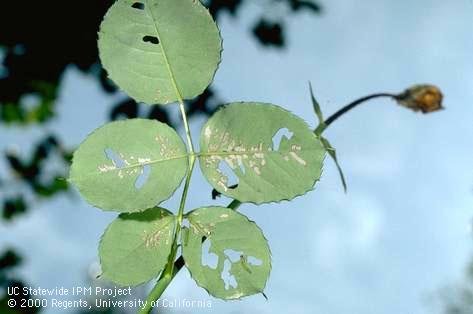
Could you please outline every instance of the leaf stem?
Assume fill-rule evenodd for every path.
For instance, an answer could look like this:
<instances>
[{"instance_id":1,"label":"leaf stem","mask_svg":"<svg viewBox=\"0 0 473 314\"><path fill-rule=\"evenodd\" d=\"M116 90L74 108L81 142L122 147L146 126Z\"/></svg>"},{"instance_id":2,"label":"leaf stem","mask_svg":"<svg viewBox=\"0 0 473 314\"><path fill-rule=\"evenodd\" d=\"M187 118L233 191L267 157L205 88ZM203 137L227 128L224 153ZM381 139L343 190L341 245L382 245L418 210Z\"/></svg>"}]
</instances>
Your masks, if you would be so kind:
<instances>
[{"instance_id":1,"label":"leaf stem","mask_svg":"<svg viewBox=\"0 0 473 314\"><path fill-rule=\"evenodd\" d=\"M189 125L186 113L184 104L182 99L180 99L179 107L180 107L181 114L183 121L185 129L188 147L189 151L191 155L194 154L194 147L191 134Z\"/></svg>"},{"instance_id":2,"label":"leaf stem","mask_svg":"<svg viewBox=\"0 0 473 314\"><path fill-rule=\"evenodd\" d=\"M339 110L332 115L324 121L324 129L319 131L319 135L324 130L331 124L340 117L360 104L369 100L376 98L386 97L391 98L395 98L398 96L393 94L387 93L375 93L377 94L372 94L358 99L350 103Z\"/></svg>"},{"instance_id":3,"label":"leaf stem","mask_svg":"<svg viewBox=\"0 0 473 314\"><path fill-rule=\"evenodd\" d=\"M180 231L183 218L185 204L190 184L190 181L194 167L196 158L194 150L194 147L187 117L183 101L181 100L179 104L182 118L183 119L186 135L189 153L188 157L189 161L188 170L187 174L183 192L181 198L178 214L178 222L177 231ZM177 235L180 232L176 232Z\"/></svg>"},{"instance_id":4,"label":"leaf stem","mask_svg":"<svg viewBox=\"0 0 473 314\"><path fill-rule=\"evenodd\" d=\"M184 124L188 146L189 153L188 158L189 162L184 187L181 198L177 218L177 222L173 244L170 256L169 257L167 266L164 275L172 276L174 272L174 261L176 257L178 245L178 239L181 231L184 214L185 205L188 193L193 170L194 168L196 158L188 121L183 101L180 100L179 104L182 117Z\"/></svg>"},{"instance_id":5,"label":"leaf stem","mask_svg":"<svg viewBox=\"0 0 473 314\"><path fill-rule=\"evenodd\" d=\"M160 277L158 281L149 294L145 301L144 307L140 309L139 314L148 314L153 308L153 303L157 301L161 296L179 270L179 269L175 268L172 274L173 275L164 274Z\"/></svg>"},{"instance_id":6,"label":"leaf stem","mask_svg":"<svg viewBox=\"0 0 473 314\"><path fill-rule=\"evenodd\" d=\"M173 243L166 267L152 290L149 294L146 300L145 307L139 311L140 314L148 314L152 309L152 303L160 298L160 297L177 273L181 269L184 264L183 262L177 263L182 257L175 261L177 253L179 236L181 232L185 206L193 170L195 165L196 157L193 142L183 100L178 93L179 97L179 103L181 114L184 124L186 134L188 150L188 158L189 162L184 187L181 198L177 217L177 221Z\"/></svg>"}]
</instances>

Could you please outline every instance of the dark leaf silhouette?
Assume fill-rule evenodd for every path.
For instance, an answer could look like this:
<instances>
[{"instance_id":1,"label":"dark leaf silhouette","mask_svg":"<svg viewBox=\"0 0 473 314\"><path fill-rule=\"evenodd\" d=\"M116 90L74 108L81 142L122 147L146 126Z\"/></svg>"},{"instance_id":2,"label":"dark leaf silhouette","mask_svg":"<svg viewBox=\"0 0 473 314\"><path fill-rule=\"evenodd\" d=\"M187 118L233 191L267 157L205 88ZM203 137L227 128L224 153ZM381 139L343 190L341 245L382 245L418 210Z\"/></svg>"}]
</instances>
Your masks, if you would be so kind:
<instances>
[{"instance_id":1,"label":"dark leaf silhouette","mask_svg":"<svg viewBox=\"0 0 473 314\"><path fill-rule=\"evenodd\" d=\"M283 26L278 22L272 22L265 19L261 19L253 28L253 33L259 40L262 44L266 46L270 46L283 47L285 44L283 30Z\"/></svg>"}]
</instances>

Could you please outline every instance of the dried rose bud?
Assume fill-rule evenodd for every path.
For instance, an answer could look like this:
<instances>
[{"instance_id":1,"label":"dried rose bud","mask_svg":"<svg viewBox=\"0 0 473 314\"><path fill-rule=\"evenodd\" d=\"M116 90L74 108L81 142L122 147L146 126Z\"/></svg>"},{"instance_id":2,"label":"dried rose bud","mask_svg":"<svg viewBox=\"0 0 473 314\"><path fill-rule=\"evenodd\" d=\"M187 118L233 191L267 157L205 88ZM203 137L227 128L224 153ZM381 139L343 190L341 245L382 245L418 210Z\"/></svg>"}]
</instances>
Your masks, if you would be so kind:
<instances>
[{"instance_id":1,"label":"dried rose bud","mask_svg":"<svg viewBox=\"0 0 473 314\"><path fill-rule=\"evenodd\" d=\"M407 108L409 108L416 112L420 111L423 113L428 113L444 109L442 108L442 102L443 96L439 88L435 86L431 85L416 85L395 96L396 101L401 105Z\"/></svg>"}]
</instances>

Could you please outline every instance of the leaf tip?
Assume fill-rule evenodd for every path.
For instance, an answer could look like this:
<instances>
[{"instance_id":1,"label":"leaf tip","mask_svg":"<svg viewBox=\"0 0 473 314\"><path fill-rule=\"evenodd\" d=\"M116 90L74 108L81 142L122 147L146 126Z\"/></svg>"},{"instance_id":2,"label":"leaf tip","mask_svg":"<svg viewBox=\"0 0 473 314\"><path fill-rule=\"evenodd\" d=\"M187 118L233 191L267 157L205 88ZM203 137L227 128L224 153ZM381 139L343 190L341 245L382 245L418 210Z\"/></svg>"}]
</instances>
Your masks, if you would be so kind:
<instances>
[{"instance_id":1,"label":"leaf tip","mask_svg":"<svg viewBox=\"0 0 473 314\"><path fill-rule=\"evenodd\" d=\"M264 297L266 301L269 301L269 299L267 295L262 291L261 293L263 297Z\"/></svg>"}]
</instances>

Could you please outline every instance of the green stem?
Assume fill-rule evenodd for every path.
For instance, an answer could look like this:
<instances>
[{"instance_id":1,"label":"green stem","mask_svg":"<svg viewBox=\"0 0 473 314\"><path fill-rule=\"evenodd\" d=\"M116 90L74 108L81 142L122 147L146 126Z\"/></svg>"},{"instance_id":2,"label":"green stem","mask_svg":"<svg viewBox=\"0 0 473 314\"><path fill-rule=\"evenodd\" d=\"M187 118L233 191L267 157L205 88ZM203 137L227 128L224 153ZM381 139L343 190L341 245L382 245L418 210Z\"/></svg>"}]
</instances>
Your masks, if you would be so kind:
<instances>
[{"instance_id":1,"label":"green stem","mask_svg":"<svg viewBox=\"0 0 473 314\"><path fill-rule=\"evenodd\" d=\"M147 297L145 307L139 311L140 314L148 314L152 309L152 303L160 298L165 290L177 273L182 268L183 264L179 267L176 267L176 261L175 263L178 247L178 241L180 233L181 232L185 206L188 193L193 170L195 165L196 155L194 151L194 147L191 135L188 121L184 105L183 100L179 98L179 104L182 117L184 124L186 135L189 154L188 156L189 162L184 187L181 198L177 218L177 223L174 235L173 243L166 267L152 290Z\"/></svg>"},{"instance_id":2,"label":"green stem","mask_svg":"<svg viewBox=\"0 0 473 314\"><path fill-rule=\"evenodd\" d=\"M174 262L176 257L178 245L178 239L181 231L184 214L185 205L188 193L193 170L194 168L196 158L195 156L193 143L183 101L181 100L179 104L182 117L184 124L188 146L189 155L188 160L189 160L188 169L186 176L184 187L181 198L177 218L177 222L172 249L169 257L167 266L164 272L165 277L168 276L172 278L172 274L174 273Z\"/></svg>"},{"instance_id":3,"label":"green stem","mask_svg":"<svg viewBox=\"0 0 473 314\"><path fill-rule=\"evenodd\" d=\"M153 308L153 303L157 301L161 296L172 280L179 270L180 269L175 269L172 275L163 274L159 279L158 281L150 293L145 301L144 307L140 309L139 314L148 314Z\"/></svg>"},{"instance_id":4,"label":"green stem","mask_svg":"<svg viewBox=\"0 0 473 314\"><path fill-rule=\"evenodd\" d=\"M180 204L177 218L177 222L173 244L171 251L165 271L164 270L165 275L172 275L174 272L174 262L176 257L178 246L178 240L182 227L184 212L185 204L190 184L192 174L195 163L195 156L190 154L189 161L189 167L182 195Z\"/></svg>"},{"instance_id":5,"label":"green stem","mask_svg":"<svg viewBox=\"0 0 473 314\"><path fill-rule=\"evenodd\" d=\"M185 110L184 104L182 100L180 100L180 104L179 105L185 129L188 147L189 150L191 155L195 154L194 153L194 147L188 121L187 116Z\"/></svg>"},{"instance_id":6,"label":"green stem","mask_svg":"<svg viewBox=\"0 0 473 314\"><path fill-rule=\"evenodd\" d=\"M184 213L185 205L187 197L193 170L194 168L196 157L194 151L194 147L186 114L183 101L180 101L180 109L185 129L188 146L189 155L188 160L189 158L188 172L187 170L186 178L177 216L177 223L173 245L170 256L168 262L168 266L165 272L168 275L172 275L174 271L174 261L176 257L178 244L177 246L179 236L181 231Z\"/></svg>"},{"instance_id":7,"label":"green stem","mask_svg":"<svg viewBox=\"0 0 473 314\"><path fill-rule=\"evenodd\" d=\"M182 195L178 213L178 231L180 231L181 226L183 218L184 210L191 178L195 163L196 158L194 150L194 147L187 118L183 102L181 100L180 105L181 114L184 124L186 135L188 145L189 155L188 159L189 159L188 171L186 177L184 188ZM180 232L176 232L177 235Z\"/></svg>"}]
</instances>

